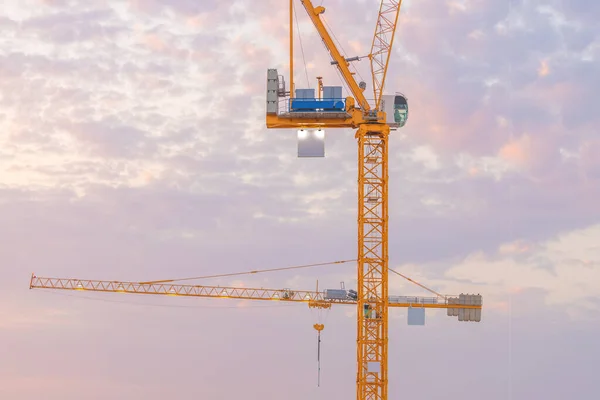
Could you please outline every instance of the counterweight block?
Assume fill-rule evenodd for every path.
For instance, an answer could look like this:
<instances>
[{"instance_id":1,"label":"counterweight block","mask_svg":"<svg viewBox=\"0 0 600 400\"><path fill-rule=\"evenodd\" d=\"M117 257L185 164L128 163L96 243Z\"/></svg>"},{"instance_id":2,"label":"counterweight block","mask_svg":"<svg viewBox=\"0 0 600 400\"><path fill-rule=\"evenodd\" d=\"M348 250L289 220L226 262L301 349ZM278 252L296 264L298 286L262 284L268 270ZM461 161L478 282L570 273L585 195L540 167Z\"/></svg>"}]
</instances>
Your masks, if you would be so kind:
<instances>
[{"instance_id":1,"label":"counterweight block","mask_svg":"<svg viewBox=\"0 0 600 400\"><path fill-rule=\"evenodd\" d=\"M460 322L481 322L481 309L477 308L470 309L448 308L447 311L447 315L452 317L457 316ZM478 294L477 295L471 294L460 294L459 297L451 297L447 299L449 305L454 304L461 305L465 305L482 306L482 296Z\"/></svg>"}]
</instances>

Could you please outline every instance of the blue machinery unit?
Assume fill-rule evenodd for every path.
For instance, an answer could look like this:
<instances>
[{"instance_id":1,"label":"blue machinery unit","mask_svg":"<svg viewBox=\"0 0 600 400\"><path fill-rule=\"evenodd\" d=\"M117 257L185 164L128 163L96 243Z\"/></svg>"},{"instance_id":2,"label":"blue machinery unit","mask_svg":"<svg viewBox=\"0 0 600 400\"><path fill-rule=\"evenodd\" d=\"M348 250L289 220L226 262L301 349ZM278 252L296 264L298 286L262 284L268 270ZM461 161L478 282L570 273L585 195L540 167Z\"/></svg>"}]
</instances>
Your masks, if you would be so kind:
<instances>
[{"instance_id":1,"label":"blue machinery unit","mask_svg":"<svg viewBox=\"0 0 600 400\"><path fill-rule=\"evenodd\" d=\"M288 108L290 112L343 112L345 109L345 100L342 96L342 86L323 86L323 98L315 98L315 89L296 89L296 94L295 98L289 100Z\"/></svg>"},{"instance_id":2,"label":"blue machinery unit","mask_svg":"<svg viewBox=\"0 0 600 400\"><path fill-rule=\"evenodd\" d=\"M295 98L290 100L290 112L319 112L341 112L345 110L345 103L344 99L327 98L317 99L301 99Z\"/></svg>"},{"instance_id":3,"label":"blue machinery unit","mask_svg":"<svg viewBox=\"0 0 600 400\"><path fill-rule=\"evenodd\" d=\"M315 98L315 89L296 89L296 97L288 100L288 113L336 113L345 112L345 98L342 97L342 86L323 86L323 98ZM382 98L381 110L387 112L387 123L393 128L404 127L408 118L408 106L406 97L398 92L396 95L383 95Z\"/></svg>"}]
</instances>

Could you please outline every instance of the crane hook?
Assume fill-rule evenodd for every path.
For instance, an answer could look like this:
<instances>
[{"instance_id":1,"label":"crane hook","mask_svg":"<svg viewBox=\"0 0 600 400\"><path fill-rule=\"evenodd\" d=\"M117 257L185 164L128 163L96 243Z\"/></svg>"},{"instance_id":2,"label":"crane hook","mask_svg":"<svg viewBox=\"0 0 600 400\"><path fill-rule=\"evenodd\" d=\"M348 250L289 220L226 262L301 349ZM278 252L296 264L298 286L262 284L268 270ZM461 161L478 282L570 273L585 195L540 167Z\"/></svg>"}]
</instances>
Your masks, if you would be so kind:
<instances>
[{"instance_id":1,"label":"crane hook","mask_svg":"<svg viewBox=\"0 0 600 400\"><path fill-rule=\"evenodd\" d=\"M324 324L314 324L313 326L316 331L317 329L318 335L318 349L317 353L318 369L318 387L320 387L320 369L321 371L320 364L320 352L321 336L321 332L324 328Z\"/></svg>"}]
</instances>

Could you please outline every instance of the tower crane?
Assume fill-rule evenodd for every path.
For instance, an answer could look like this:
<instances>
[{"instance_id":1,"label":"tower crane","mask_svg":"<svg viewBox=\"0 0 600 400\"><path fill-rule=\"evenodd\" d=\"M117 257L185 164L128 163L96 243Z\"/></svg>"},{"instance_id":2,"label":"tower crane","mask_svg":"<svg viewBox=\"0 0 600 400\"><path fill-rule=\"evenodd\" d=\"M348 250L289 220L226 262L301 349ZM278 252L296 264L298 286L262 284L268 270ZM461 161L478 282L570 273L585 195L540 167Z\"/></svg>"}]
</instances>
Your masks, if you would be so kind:
<instances>
[{"instance_id":1,"label":"tower crane","mask_svg":"<svg viewBox=\"0 0 600 400\"><path fill-rule=\"evenodd\" d=\"M299 0L313 23L331 57L331 62L340 72L352 95L342 98L341 87L323 85L322 76L318 77L318 98L312 89L295 89L293 81L293 33L292 28L294 0L290 0L290 90L286 89L285 79L274 69L267 69L266 124L268 129L297 129L300 141L316 129L318 139L322 139L324 128L350 128L356 130L355 137L358 143L358 250L357 265L357 290L336 289L316 290L269 289L173 284L177 279L145 282L105 281L31 276L30 288L161 295L291 302L303 302L312 308L327 309L335 305L355 305L357 312L357 400L388 400L388 307L405 307L412 311L424 312L427 308L447 309L447 315L466 321L481 322L482 295L462 294L455 296L444 296L402 275L408 280L434 293L435 297L389 296L388 290L388 275L390 271L401 275L388 267L388 143L390 132L404 126L408 118L408 102L403 94L384 95L383 91L401 4L401 0L382 0L380 6L369 58L371 64L373 99L372 105L363 94L367 86L365 82L357 82L349 68L351 62L359 61L360 57L347 57L338 50L322 19L326 8L313 5L311 0ZM320 333L324 325L315 324L315 329Z\"/></svg>"},{"instance_id":2,"label":"tower crane","mask_svg":"<svg viewBox=\"0 0 600 400\"><path fill-rule=\"evenodd\" d=\"M381 0L376 26L369 56L374 100L371 104L364 95L367 83L356 81L349 67L351 62L360 61L360 57L347 57L338 50L322 18L326 10L324 6L316 6L309 0L299 0L329 53L331 61L341 75L352 95L342 98L341 87L324 86L319 76L319 98L314 97L313 89L295 89L293 69L293 0L290 0L290 88L286 91L285 80L274 68L267 71L266 128L290 128L298 130L299 146L299 156L301 143L308 135L307 131L317 131L310 140L324 140L324 128L351 128L356 130L355 137L358 142L358 232L357 357L357 400L387 400L388 374L387 365L388 343L388 207L388 147L390 131L404 126L408 118L408 103L406 97L400 94L390 96L383 93L402 0ZM371 310L381 318L366 318L366 313ZM314 153L309 156L324 156ZM321 89L325 94L321 98Z\"/></svg>"},{"instance_id":3,"label":"tower crane","mask_svg":"<svg viewBox=\"0 0 600 400\"><path fill-rule=\"evenodd\" d=\"M358 305L358 294L356 290L332 289L318 290L318 281L316 290L296 290L289 288L268 289L243 287L175 284L174 282L185 280L229 277L237 275L254 274L279 270L285 270L344 263L358 260L346 260L329 263L312 264L299 266L212 275L189 278L141 282L96 280L68 278L39 277L34 274L31 275L29 289L48 289L72 291L139 294L185 297L196 297L245 300L275 301L307 304L310 308L323 309L331 309L333 305ZM457 296L443 295L391 269L390 271L433 293L434 297L410 296L388 296L388 307L408 308L409 325L424 325L424 309L446 309L448 316L457 317L458 321L472 321L479 322L481 318L482 302L481 295L461 294ZM364 317L370 320L376 321L384 318L376 310L366 307ZM321 332L324 328L323 324L317 323L313 325L318 334L319 353L320 355ZM418 312L415 319L411 324L411 311ZM319 380L320 378L320 359L319 364Z\"/></svg>"}]
</instances>

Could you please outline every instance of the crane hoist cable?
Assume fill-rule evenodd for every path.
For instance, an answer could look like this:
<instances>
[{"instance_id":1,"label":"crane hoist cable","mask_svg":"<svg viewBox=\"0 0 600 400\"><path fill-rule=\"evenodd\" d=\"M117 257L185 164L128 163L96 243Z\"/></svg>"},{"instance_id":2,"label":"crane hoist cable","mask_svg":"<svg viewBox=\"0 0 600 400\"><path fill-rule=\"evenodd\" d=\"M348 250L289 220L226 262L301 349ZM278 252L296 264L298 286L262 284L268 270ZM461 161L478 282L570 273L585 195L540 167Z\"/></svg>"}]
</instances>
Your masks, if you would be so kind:
<instances>
[{"instance_id":1,"label":"crane hoist cable","mask_svg":"<svg viewBox=\"0 0 600 400\"><path fill-rule=\"evenodd\" d=\"M317 357L318 371L318 375L317 386L320 387L320 379L321 365L320 358L321 338L321 332L324 326L322 324L320 325L315 324L314 328L318 331L318 335L317 340L318 340L317 347Z\"/></svg>"},{"instance_id":2,"label":"crane hoist cable","mask_svg":"<svg viewBox=\"0 0 600 400\"><path fill-rule=\"evenodd\" d=\"M299 24L297 14L295 11L295 3L293 3L293 7L296 24L297 30L298 30L298 34L299 42L301 50L305 73L307 81L308 88L310 88L310 81L308 76L308 72L305 58L304 49L302 44L301 33ZM290 88L291 91L295 88Z\"/></svg>"},{"instance_id":3,"label":"crane hoist cable","mask_svg":"<svg viewBox=\"0 0 600 400\"><path fill-rule=\"evenodd\" d=\"M162 280L139 282L139 284L149 284L168 283L172 282L189 280L202 279L233 276L243 275L254 274L277 271L297 269L308 268L312 267L330 265L337 264L341 264L358 261L355 259L350 260L345 260L330 262L310 264L295 266L275 268L270 269L254 270L242 272L208 275L195 277L181 278Z\"/></svg>"},{"instance_id":4,"label":"crane hoist cable","mask_svg":"<svg viewBox=\"0 0 600 400\"><path fill-rule=\"evenodd\" d=\"M321 363L321 333L324 329L326 320L328 315L328 310L330 310L330 307L321 307L317 306L315 307L311 307L311 314L313 310L317 315L317 322L312 326L317 332L317 387L320 387ZM316 292L319 292L318 280L317 279L316 288ZM327 313L323 319L323 312Z\"/></svg>"},{"instance_id":5,"label":"crane hoist cable","mask_svg":"<svg viewBox=\"0 0 600 400\"><path fill-rule=\"evenodd\" d=\"M341 83L348 93L350 93L350 88L344 80L342 75L338 69L335 69L336 74L340 80L342 82ZM323 38L321 38L321 43L327 54L329 55L330 61L334 61L334 58L328 49L328 48ZM341 45L333 33L331 33L332 35L334 39L338 42L338 44L345 54L345 50L341 47ZM329 30L331 32L331 28L328 26L326 21L324 17L320 17ZM322 6L322 1L321 4Z\"/></svg>"},{"instance_id":6,"label":"crane hoist cable","mask_svg":"<svg viewBox=\"0 0 600 400\"><path fill-rule=\"evenodd\" d=\"M400 273L390 268L388 270L398 275L411 282L440 297L444 298L447 297L431 289L427 288L427 287Z\"/></svg>"}]
</instances>

